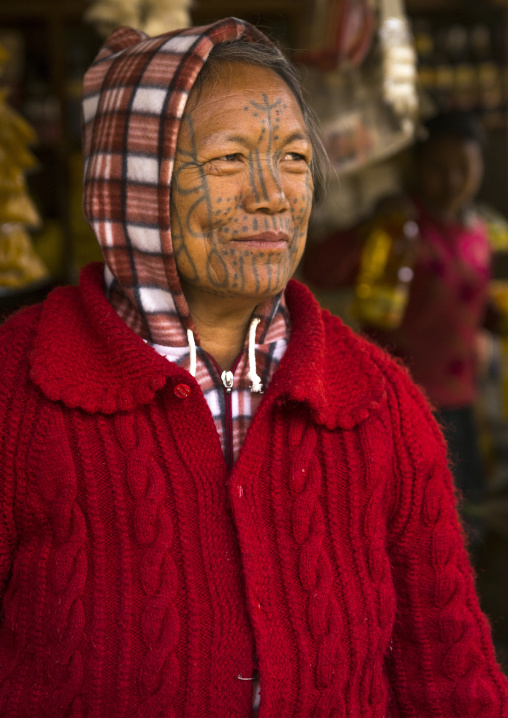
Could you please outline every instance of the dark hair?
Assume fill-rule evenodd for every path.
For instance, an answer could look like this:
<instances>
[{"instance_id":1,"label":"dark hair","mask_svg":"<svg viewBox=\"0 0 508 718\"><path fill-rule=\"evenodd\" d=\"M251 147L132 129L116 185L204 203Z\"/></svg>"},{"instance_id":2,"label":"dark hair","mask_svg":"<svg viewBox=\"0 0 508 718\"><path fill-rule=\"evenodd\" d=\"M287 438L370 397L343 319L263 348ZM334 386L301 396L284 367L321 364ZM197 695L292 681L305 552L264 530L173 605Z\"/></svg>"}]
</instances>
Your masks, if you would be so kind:
<instances>
[{"instance_id":1,"label":"dark hair","mask_svg":"<svg viewBox=\"0 0 508 718\"><path fill-rule=\"evenodd\" d=\"M423 126L423 136L419 143L422 146L431 141L437 139L452 137L458 138L465 141L472 141L479 145L482 150L484 149L486 140L484 131L480 121L476 115L471 112L455 110L436 115L425 122Z\"/></svg>"},{"instance_id":2,"label":"dark hair","mask_svg":"<svg viewBox=\"0 0 508 718\"><path fill-rule=\"evenodd\" d=\"M219 66L227 62L238 62L268 68L276 72L290 89L295 97L301 110L313 149L313 156L310 168L314 184L314 197L317 202L322 198L325 189L329 163L328 157L322 141L320 129L314 112L305 99L302 82L297 70L279 48L274 44L254 43L241 38L228 42L220 43L214 46L196 80L193 90L197 89L198 98L202 87L219 70Z\"/></svg>"}]
</instances>

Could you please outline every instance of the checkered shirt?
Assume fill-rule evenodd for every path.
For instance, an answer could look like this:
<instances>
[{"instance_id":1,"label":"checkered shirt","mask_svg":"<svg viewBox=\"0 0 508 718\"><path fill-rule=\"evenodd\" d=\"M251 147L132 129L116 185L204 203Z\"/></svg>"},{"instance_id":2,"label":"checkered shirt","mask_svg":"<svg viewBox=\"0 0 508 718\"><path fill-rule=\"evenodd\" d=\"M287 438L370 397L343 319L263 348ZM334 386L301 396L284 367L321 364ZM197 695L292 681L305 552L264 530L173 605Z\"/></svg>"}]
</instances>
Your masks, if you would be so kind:
<instances>
[{"instance_id":1,"label":"checkered shirt","mask_svg":"<svg viewBox=\"0 0 508 718\"><path fill-rule=\"evenodd\" d=\"M231 406L230 422L227 417L225 388L221 380L221 371L211 357L198 346L197 351L196 379L200 385L213 417L226 460L229 458L229 449L232 453L232 460L236 461L253 416L264 394L250 392L251 381L248 377L248 348L247 341L233 373L234 377L233 386L230 394ZM254 315L262 320L256 330L256 370L261 379L263 390L267 388L287 347L290 333L290 320L283 293L274 300L266 302L257 309ZM159 354L189 370L189 347L171 347L151 344ZM177 326L174 333L178 333Z\"/></svg>"}]
</instances>

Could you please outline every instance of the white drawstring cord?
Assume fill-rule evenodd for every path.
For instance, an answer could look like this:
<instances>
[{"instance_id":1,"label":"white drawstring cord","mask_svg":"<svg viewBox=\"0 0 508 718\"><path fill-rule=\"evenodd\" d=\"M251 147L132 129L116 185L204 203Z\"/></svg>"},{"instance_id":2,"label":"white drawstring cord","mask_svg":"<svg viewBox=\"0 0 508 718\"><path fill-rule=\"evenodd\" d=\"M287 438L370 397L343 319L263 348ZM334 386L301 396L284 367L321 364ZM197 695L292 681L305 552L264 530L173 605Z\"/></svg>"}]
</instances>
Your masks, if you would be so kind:
<instances>
[{"instance_id":1,"label":"white drawstring cord","mask_svg":"<svg viewBox=\"0 0 508 718\"><path fill-rule=\"evenodd\" d=\"M196 345L194 335L191 329L187 329L187 336L189 345L190 355L190 361L189 372L194 378L196 375L196 370L197 358Z\"/></svg>"},{"instance_id":2,"label":"white drawstring cord","mask_svg":"<svg viewBox=\"0 0 508 718\"><path fill-rule=\"evenodd\" d=\"M256 328L260 321L260 318L254 318L250 325L249 331L248 354L249 367L248 378L252 383L249 391L259 393L263 391L261 380L256 371L255 342Z\"/></svg>"},{"instance_id":3,"label":"white drawstring cord","mask_svg":"<svg viewBox=\"0 0 508 718\"><path fill-rule=\"evenodd\" d=\"M259 393L263 391L261 380L256 371L255 342L256 329L260 321L260 318L254 318L250 324L249 333L248 352L249 370L247 375L251 383L251 392ZM194 378L196 374L197 354L195 339L192 330L188 329L187 333L190 355L190 361L189 372Z\"/></svg>"}]
</instances>

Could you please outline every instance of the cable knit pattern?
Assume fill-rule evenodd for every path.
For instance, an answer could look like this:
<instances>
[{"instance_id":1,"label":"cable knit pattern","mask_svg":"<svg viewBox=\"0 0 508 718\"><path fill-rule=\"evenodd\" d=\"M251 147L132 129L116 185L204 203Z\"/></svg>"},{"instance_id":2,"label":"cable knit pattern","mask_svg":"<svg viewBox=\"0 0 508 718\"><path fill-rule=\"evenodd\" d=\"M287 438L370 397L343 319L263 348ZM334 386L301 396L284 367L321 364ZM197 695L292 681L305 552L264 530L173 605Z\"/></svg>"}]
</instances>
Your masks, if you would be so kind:
<instances>
[{"instance_id":1,"label":"cable knit pattern","mask_svg":"<svg viewBox=\"0 0 508 718\"><path fill-rule=\"evenodd\" d=\"M21 658L31 638L29 627L28 613L31 609L27 596L30 590L31 578L29 574L31 559L29 555L19 556L16 561L12 561L15 544L13 537L17 535L15 520L2 522L2 535L6 535L2 543L2 552L4 556L10 548L9 564L4 563L4 583L7 579L10 570L13 578L7 586L2 608L5 628L0 645L0 664L3 668L0 683L1 688L0 707L1 714L12 716L17 714L23 683L19 681L19 676L26 681L34 667L30 662L23 664ZM18 446L24 454L26 452L31 432L34 432L34 424L29 422L25 431L21 430L15 437L9 434L4 423L2 435L6 440L0 442L0 448L5 448L5 470L1 473L2 479L3 501L11 498L11 503L2 505L2 516L6 515L10 518L13 512L16 490L15 483ZM30 414L34 407L34 400L30 401L25 405L15 393L9 408L12 413L12 418L20 421L25 410ZM12 485L12 493L6 489ZM16 391L13 383L10 389ZM33 635L38 632L34 626ZM22 492L22 486L17 489Z\"/></svg>"},{"instance_id":2,"label":"cable knit pattern","mask_svg":"<svg viewBox=\"0 0 508 718\"><path fill-rule=\"evenodd\" d=\"M58 656L58 669L56 674L61 685L52 695L46 706L46 714L83 716L83 702L81 696L83 673L82 647L84 626L84 610L82 596L87 576L87 557L85 549L87 538L85 518L77 502L77 480L73 457L67 439L63 419L59 413L53 413L46 418L41 415L39 427L44 430L34 441L40 440L40 445L35 444L34 457L39 459L39 466L33 465L29 468L40 495L33 494L34 499L40 499L42 505L34 505L34 518L49 519L54 543L48 552L47 575L46 647L53 656L53 661L47 663L46 670L54 670L54 657ZM60 461L55 464L54 456L59 456Z\"/></svg>"},{"instance_id":3,"label":"cable knit pattern","mask_svg":"<svg viewBox=\"0 0 508 718\"><path fill-rule=\"evenodd\" d=\"M196 381L184 369L161 358L122 324L104 296L101 265L84 271L80 286L57 290L44 305L17 313L0 331L0 599L0 717L25 718L239 717L248 718L252 711L251 681L256 654L261 684L260 718L346 717L351 718L508 718L508 684L496 663L487 621L480 611L458 521L442 437L421 394L397 364L319 308L309 291L292 281L285 292L293 328L287 350L257 410L234 468L228 473L210 410ZM144 377L146 391L138 392L135 384Z\"/></svg>"},{"instance_id":4,"label":"cable knit pattern","mask_svg":"<svg viewBox=\"0 0 508 718\"><path fill-rule=\"evenodd\" d=\"M309 422L306 416L298 416L291 424L289 432L289 445L293 458L289 476L294 500L291 512L294 539L300 548L299 565L299 578L308 596L308 618L313 637L318 646L316 660L316 681L320 694L316 715L321 717L328 716L339 709L343 710L343 687L341 679L343 675L340 664L340 611L333 593L333 579L328 558L322 547L325 529L325 524L319 500L322 488L321 470L316 450L317 428ZM335 675L339 680L333 680Z\"/></svg>"},{"instance_id":5,"label":"cable knit pattern","mask_svg":"<svg viewBox=\"0 0 508 718\"><path fill-rule=\"evenodd\" d=\"M444 481L433 460L429 445L436 454L442 442L430 444L429 435L436 436L436 429L423 406L427 421L421 425L420 441L400 445L400 452L411 450L410 462L428 477L420 492L413 494L409 508L409 519L392 552L395 578L403 573L407 578L399 605L401 610L410 612L416 617L406 635L399 634L394 650L395 661L404 661L407 644L419 644L417 670L428 679L420 699L428 716L443 716L442 691L449 690L450 710L459 715L469 714L482 718L503 714L506 710L505 682L484 659L485 652L494 655L488 636L485 618L473 608L476 603L471 569L462 549L463 536L455 517L452 483L448 475ZM412 430L413 419L396 380L392 374L391 400L399 407L403 432L407 434ZM422 406L423 401L414 388L409 386L409 393ZM409 687L413 668L407 665L404 670ZM408 706L415 703L409 691L403 697ZM442 668L441 676L435 674L436 655ZM419 550L415 553L413 543L417 539ZM435 578L428 581L429 570Z\"/></svg>"},{"instance_id":6,"label":"cable knit pattern","mask_svg":"<svg viewBox=\"0 0 508 718\"><path fill-rule=\"evenodd\" d=\"M29 485L23 531L26 550L18 554L17 579L8 589L6 599L6 615L14 635L20 641L19 654L37 652L39 661L34 661L31 673L25 677L32 682L32 699L40 701L39 710L46 715L83 716L82 698L84 609L82 597L87 577L87 558L85 548L87 537L85 518L77 502L77 480L73 458L66 434L64 421L59 410L52 409L37 416L37 422L18 444L19 449L30 454L27 471ZM46 673L52 673L54 688L49 702L43 687ZM16 681L29 663L16 667ZM34 606L32 598L34 591L38 592L40 599ZM23 631L16 629L22 616ZM27 698L20 695L19 699L21 706Z\"/></svg>"},{"instance_id":7,"label":"cable knit pattern","mask_svg":"<svg viewBox=\"0 0 508 718\"><path fill-rule=\"evenodd\" d=\"M179 630L179 617L175 606L178 581L174 562L171 555L173 526L171 518L164 506L164 476L153 457L150 442L149 430L143 417L130 414L121 414L116 417L117 434L128 456L126 478L131 493L135 501L134 531L137 541L145 550L140 565L141 584L147 598L141 621L141 628L147 651L141 666L140 682L142 693L145 697L136 715L140 717L163 715L173 718L175 712L171 704L178 687L179 666L175 653Z\"/></svg>"}]
</instances>

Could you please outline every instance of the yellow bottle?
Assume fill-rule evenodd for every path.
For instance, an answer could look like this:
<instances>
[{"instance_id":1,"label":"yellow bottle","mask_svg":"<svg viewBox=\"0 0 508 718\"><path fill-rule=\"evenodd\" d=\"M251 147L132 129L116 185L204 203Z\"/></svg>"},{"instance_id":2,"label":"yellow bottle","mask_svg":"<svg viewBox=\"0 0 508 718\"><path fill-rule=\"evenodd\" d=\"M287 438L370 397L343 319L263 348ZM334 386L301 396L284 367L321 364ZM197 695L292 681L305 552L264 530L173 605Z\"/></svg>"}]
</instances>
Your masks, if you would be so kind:
<instances>
[{"instance_id":1,"label":"yellow bottle","mask_svg":"<svg viewBox=\"0 0 508 718\"><path fill-rule=\"evenodd\" d=\"M413 269L419 232L413 213L402 204L378 217L368 233L362 253L359 271L355 287L353 310L358 321L362 324L385 330L393 330L399 327L402 321L409 296L410 283L413 277Z\"/></svg>"}]
</instances>

